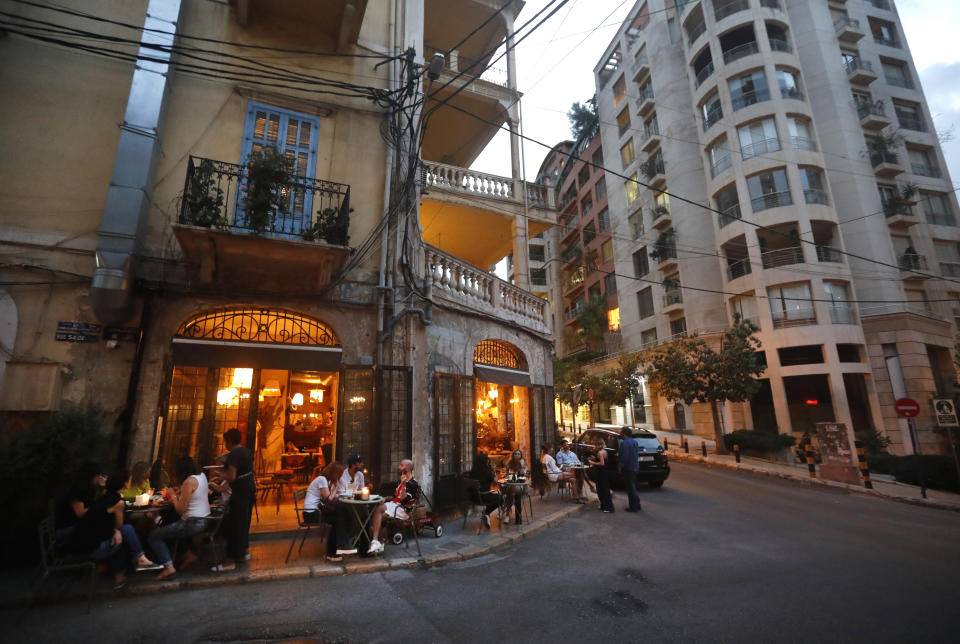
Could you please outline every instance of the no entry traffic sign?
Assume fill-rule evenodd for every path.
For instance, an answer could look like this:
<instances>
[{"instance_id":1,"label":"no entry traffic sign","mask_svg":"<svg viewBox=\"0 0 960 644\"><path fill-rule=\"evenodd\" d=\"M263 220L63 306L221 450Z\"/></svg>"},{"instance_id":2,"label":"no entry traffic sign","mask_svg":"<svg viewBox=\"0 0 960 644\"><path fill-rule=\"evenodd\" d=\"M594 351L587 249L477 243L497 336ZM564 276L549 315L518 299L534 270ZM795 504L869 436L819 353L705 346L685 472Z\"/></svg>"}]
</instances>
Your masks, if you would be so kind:
<instances>
[{"instance_id":1,"label":"no entry traffic sign","mask_svg":"<svg viewBox=\"0 0 960 644\"><path fill-rule=\"evenodd\" d=\"M895 401L895 412L901 417L908 418L915 418L919 413L920 408L918 402L909 398L901 398Z\"/></svg>"}]
</instances>

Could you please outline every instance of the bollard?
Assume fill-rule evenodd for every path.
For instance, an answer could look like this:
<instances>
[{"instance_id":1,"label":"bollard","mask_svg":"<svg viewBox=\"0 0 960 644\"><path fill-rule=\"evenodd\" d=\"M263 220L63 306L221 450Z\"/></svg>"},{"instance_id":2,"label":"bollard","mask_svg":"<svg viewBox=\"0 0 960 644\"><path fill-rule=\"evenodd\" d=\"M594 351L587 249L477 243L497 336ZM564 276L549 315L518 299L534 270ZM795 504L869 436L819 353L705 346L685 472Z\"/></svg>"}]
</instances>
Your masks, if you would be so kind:
<instances>
[{"instance_id":1,"label":"bollard","mask_svg":"<svg viewBox=\"0 0 960 644\"><path fill-rule=\"evenodd\" d=\"M810 478L816 478L816 468L814 455L812 445L808 443L804 448Z\"/></svg>"},{"instance_id":2,"label":"bollard","mask_svg":"<svg viewBox=\"0 0 960 644\"><path fill-rule=\"evenodd\" d=\"M685 453L689 454L689 445L688 441L684 438L682 440L682 446L684 450Z\"/></svg>"},{"instance_id":3,"label":"bollard","mask_svg":"<svg viewBox=\"0 0 960 644\"><path fill-rule=\"evenodd\" d=\"M707 456L707 448L705 442L701 442L701 452L703 457L706 458Z\"/></svg>"},{"instance_id":4,"label":"bollard","mask_svg":"<svg viewBox=\"0 0 960 644\"><path fill-rule=\"evenodd\" d=\"M733 449L736 463L740 463L741 461L740 448L739 444L734 444Z\"/></svg>"},{"instance_id":5,"label":"bollard","mask_svg":"<svg viewBox=\"0 0 960 644\"><path fill-rule=\"evenodd\" d=\"M873 489L872 481L870 477L869 466L865 454L865 449L863 446L862 441L856 439L855 444L856 452L859 466L865 488L869 489Z\"/></svg>"},{"instance_id":6,"label":"bollard","mask_svg":"<svg viewBox=\"0 0 960 644\"><path fill-rule=\"evenodd\" d=\"M668 437L664 437L664 450L665 452L669 450L669 441Z\"/></svg>"}]
</instances>

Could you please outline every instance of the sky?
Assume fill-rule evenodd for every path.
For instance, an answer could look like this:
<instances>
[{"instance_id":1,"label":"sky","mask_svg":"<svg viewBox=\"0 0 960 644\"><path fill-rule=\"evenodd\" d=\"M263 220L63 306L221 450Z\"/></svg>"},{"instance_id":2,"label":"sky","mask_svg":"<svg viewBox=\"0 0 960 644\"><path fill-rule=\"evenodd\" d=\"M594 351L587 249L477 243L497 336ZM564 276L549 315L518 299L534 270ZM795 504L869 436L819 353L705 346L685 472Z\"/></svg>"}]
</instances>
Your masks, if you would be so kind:
<instances>
[{"instance_id":1,"label":"sky","mask_svg":"<svg viewBox=\"0 0 960 644\"><path fill-rule=\"evenodd\" d=\"M570 0L561 10L517 46L518 87L523 94L521 105L524 135L551 145L571 137L566 112L574 101L585 101L594 94L593 69L610 40L633 5L633 0ZM937 131L948 136L943 148L953 185L960 185L960 0L899 0L896 4ZM510 175L509 135L501 131L472 166L476 170L502 175ZM524 142L524 164L528 180L533 180L548 149L530 142ZM516 24L520 26L546 4L549 0L528 0ZM505 68L505 59L495 65Z\"/></svg>"}]
</instances>

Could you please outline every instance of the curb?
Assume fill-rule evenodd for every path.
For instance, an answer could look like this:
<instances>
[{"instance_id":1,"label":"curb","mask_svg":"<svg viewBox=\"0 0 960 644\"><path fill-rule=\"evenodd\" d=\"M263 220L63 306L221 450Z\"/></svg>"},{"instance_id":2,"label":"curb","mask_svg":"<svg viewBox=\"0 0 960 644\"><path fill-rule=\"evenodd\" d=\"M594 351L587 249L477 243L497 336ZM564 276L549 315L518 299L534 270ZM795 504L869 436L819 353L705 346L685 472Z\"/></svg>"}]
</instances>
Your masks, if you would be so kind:
<instances>
[{"instance_id":1,"label":"curb","mask_svg":"<svg viewBox=\"0 0 960 644\"><path fill-rule=\"evenodd\" d=\"M910 498L893 495L842 482L824 480L819 478L804 477L770 471L760 467L742 463L732 463L713 461L703 457L691 454L670 452L669 457L680 461L703 464L709 466L762 475L812 486L828 487L845 490L849 492L929 508L953 512L960 512L960 507L920 498Z\"/></svg>"},{"instance_id":2,"label":"curb","mask_svg":"<svg viewBox=\"0 0 960 644\"><path fill-rule=\"evenodd\" d=\"M414 556L402 556L390 559L380 557L365 559L344 564L333 564L329 563L278 567L221 575L134 585L119 592L105 589L94 590L92 599L97 600L147 596L170 593L178 591L204 589L219 586L285 580L294 580L379 572L420 567L428 568L478 558L503 549L557 525L563 520L584 510L588 506L580 504L571 505L556 515L531 521L518 529L512 529L510 534L499 534L480 546L470 546L460 551L444 552L418 559ZM29 595L0 601L0 608L8 608L86 600L87 594L83 592L71 592L61 596L49 594L34 597Z\"/></svg>"}]
</instances>

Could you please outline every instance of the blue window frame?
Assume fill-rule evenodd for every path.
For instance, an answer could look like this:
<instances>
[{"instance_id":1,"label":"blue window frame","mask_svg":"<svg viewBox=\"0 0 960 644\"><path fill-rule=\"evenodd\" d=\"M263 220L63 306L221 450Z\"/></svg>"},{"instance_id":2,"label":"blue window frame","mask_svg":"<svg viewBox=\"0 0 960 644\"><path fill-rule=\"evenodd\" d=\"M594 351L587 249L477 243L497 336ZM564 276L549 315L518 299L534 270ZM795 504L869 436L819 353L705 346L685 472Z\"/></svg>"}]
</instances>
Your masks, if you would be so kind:
<instances>
[{"instance_id":1,"label":"blue window frame","mask_svg":"<svg viewBox=\"0 0 960 644\"><path fill-rule=\"evenodd\" d=\"M299 237L304 229L312 225L313 192L309 188L312 184L315 174L318 139L318 118L257 103L249 102L242 145L242 157L244 164L251 153L271 146L291 160L295 178L290 187L292 192L286 211L277 213L272 229L275 234ZM243 193L246 182L245 178L240 184L234 226L245 227L245 216L242 209Z\"/></svg>"}]
</instances>

